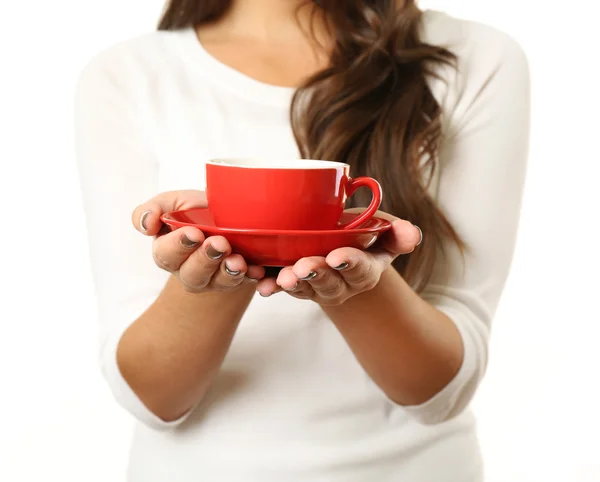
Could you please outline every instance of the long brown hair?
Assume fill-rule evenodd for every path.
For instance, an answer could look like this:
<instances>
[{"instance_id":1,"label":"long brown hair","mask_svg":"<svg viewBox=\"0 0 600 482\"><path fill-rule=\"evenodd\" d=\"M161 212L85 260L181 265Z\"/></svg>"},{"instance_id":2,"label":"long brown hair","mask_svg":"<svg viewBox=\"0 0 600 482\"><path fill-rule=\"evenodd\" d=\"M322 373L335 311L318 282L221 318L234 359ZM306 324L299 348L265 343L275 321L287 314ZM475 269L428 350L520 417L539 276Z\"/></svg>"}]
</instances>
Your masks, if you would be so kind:
<instances>
[{"instance_id":1,"label":"long brown hair","mask_svg":"<svg viewBox=\"0 0 600 482\"><path fill-rule=\"evenodd\" d=\"M290 112L292 127L302 158L335 160L348 163L354 176L363 175L372 176L380 182L385 193L381 209L420 226L424 234L423 243L412 254L398 257L393 266L419 291L430 279L439 254L443 254L444 241L454 242L462 251L464 243L427 192L427 183L437 166L437 154L441 136L441 110L428 85L427 78L435 75L434 68L441 64L452 64L455 59L453 54L444 48L423 43L420 38L422 13L413 0L406 0L399 6L397 0L314 0L326 14L335 43L329 66L314 75L295 92ZM220 18L231 6L232 0L170 0L159 26L160 30L171 30L200 25ZM354 206L365 206L370 200L365 192L358 192L351 200Z\"/></svg>"}]
</instances>

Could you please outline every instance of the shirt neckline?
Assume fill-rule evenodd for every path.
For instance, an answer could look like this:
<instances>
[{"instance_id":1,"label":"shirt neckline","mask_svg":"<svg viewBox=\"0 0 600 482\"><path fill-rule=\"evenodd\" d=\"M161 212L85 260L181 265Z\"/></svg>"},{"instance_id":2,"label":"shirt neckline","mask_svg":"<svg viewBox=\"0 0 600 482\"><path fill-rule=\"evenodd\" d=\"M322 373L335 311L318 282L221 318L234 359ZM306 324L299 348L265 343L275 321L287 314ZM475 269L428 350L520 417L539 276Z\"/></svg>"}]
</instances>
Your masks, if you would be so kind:
<instances>
[{"instance_id":1,"label":"shirt neckline","mask_svg":"<svg viewBox=\"0 0 600 482\"><path fill-rule=\"evenodd\" d=\"M186 49L190 57L190 62L196 66L205 77L209 77L217 85L228 89L237 95L259 103L289 108L292 97L296 89L292 87L279 86L262 82L255 79L223 63L206 50L198 37L194 27L187 27L181 31Z\"/></svg>"}]
</instances>

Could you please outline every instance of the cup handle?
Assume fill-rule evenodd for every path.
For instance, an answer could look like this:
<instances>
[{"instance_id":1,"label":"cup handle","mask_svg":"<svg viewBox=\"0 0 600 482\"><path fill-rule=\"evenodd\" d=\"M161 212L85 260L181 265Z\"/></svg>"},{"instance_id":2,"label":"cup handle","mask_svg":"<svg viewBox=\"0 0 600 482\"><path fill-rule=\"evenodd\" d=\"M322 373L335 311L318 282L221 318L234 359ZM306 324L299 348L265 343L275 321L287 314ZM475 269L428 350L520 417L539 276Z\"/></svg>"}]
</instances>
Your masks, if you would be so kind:
<instances>
[{"instance_id":1,"label":"cup handle","mask_svg":"<svg viewBox=\"0 0 600 482\"><path fill-rule=\"evenodd\" d=\"M346 191L347 197L351 197L359 187L366 187L370 189L372 193L372 201L366 210L353 220L338 227L341 229L353 229L359 227L374 216L381 204L382 198L382 189L378 181L369 177L359 177L354 179L349 178L346 187Z\"/></svg>"}]
</instances>

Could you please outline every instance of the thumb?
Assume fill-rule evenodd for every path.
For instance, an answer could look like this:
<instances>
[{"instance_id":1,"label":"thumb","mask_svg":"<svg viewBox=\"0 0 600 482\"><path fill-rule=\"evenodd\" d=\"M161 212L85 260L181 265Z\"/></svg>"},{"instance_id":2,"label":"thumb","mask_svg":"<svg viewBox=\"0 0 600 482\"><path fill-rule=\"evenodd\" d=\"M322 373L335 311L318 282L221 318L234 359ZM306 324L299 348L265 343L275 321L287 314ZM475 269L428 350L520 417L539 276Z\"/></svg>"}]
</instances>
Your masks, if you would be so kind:
<instances>
[{"instance_id":1,"label":"thumb","mask_svg":"<svg viewBox=\"0 0 600 482\"><path fill-rule=\"evenodd\" d=\"M194 208L195 207L207 207L206 195L203 191L191 190L182 190L180 191L172 191L161 193L147 202L135 208L132 214L132 223L137 230L146 235L151 236L157 235L160 231L163 225L160 217L162 214L178 210Z\"/></svg>"},{"instance_id":2,"label":"thumb","mask_svg":"<svg viewBox=\"0 0 600 482\"><path fill-rule=\"evenodd\" d=\"M394 256L411 253L422 242L423 236L421 229L408 221L398 219L394 221L393 220L391 229L384 234L381 241L381 248L387 251Z\"/></svg>"}]
</instances>

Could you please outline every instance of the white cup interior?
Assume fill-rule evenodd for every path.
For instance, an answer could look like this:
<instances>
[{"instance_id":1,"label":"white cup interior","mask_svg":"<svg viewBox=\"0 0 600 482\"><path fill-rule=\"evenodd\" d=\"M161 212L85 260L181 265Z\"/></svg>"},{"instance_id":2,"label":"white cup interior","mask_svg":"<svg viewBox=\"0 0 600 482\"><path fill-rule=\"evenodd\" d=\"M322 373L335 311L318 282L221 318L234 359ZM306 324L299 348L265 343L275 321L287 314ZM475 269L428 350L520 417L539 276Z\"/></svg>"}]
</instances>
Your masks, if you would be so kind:
<instances>
[{"instance_id":1,"label":"white cup interior","mask_svg":"<svg viewBox=\"0 0 600 482\"><path fill-rule=\"evenodd\" d=\"M347 167L347 164L339 162L320 160L290 159L272 158L241 158L239 159L214 159L207 162L209 164L242 168L283 169L327 169Z\"/></svg>"}]
</instances>

